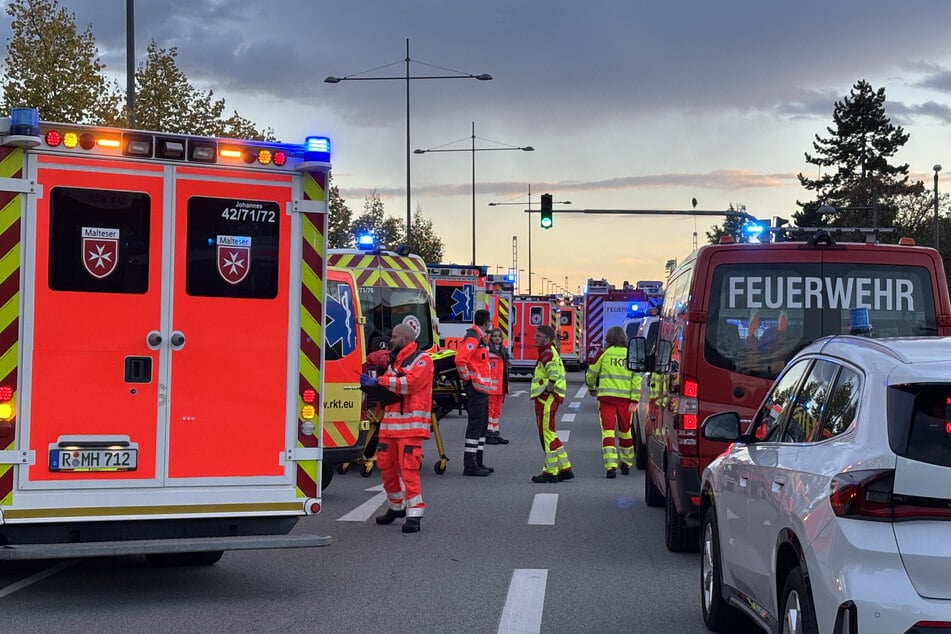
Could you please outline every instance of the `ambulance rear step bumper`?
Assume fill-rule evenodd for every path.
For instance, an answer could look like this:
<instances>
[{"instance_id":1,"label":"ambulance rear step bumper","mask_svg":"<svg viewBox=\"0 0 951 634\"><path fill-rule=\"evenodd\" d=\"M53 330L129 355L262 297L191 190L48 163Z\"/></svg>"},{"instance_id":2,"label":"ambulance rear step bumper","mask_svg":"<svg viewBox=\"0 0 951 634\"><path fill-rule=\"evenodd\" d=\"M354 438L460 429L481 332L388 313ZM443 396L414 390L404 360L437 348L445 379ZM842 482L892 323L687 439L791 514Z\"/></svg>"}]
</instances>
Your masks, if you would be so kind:
<instances>
[{"instance_id":1,"label":"ambulance rear step bumper","mask_svg":"<svg viewBox=\"0 0 951 634\"><path fill-rule=\"evenodd\" d=\"M261 535L254 536L217 537L110 541L44 544L20 544L0 546L0 560L62 559L107 556L138 555L165 553L189 553L215 551L290 548L305 548L326 546L331 543L331 537L314 535Z\"/></svg>"}]
</instances>

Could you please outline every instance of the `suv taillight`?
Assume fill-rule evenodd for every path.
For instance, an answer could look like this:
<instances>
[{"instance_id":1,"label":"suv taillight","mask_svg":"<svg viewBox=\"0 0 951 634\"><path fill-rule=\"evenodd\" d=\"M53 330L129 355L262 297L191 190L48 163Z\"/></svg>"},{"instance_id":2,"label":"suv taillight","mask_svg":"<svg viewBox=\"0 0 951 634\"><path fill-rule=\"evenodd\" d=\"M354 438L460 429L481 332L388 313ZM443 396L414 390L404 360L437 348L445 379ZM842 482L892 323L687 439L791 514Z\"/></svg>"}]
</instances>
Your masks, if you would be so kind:
<instances>
[{"instance_id":1,"label":"suv taillight","mask_svg":"<svg viewBox=\"0 0 951 634\"><path fill-rule=\"evenodd\" d=\"M699 456L697 441L698 417L699 413L698 384L696 379L684 377L675 420L675 426L677 434L678 446L681 456Z\"/></svg>"},{"instance_id":2,"label":"suv taillight","mask_svg":"<svg viewBox=\"0 0 951 634\"><path fill-rule=\"evenodd\" d=\"M841 473L833 477L830 486L830 502L836 516L885 521L897 521L919 519L951 519L951 500L921 497L893 493L894 470L862 470Z\"/></svg>"}]
</instances>

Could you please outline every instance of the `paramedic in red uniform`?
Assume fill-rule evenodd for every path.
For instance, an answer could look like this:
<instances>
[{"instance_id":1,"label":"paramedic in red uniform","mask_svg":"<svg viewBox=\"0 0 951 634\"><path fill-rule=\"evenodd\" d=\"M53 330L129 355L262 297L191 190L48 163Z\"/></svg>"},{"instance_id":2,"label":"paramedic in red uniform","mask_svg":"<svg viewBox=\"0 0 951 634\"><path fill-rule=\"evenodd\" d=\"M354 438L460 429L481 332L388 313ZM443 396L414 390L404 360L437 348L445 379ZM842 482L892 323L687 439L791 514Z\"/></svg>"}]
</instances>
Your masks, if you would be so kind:
<instances>
[{"instance_id":1,"label":"paramedic in red uniform","mask_svg":"<svg viewBox=\"0 0 951 634\"><path fill-rule=\"evenodd\" d=\"M456 367L466 392L468 421L465 433L464 467L463 475L472 476L487 476L495 470L483 464L483 454L488 422L488 395L492 387L486 339L486 329L490 322L490 312L484 309L475 310L473 325L465 334L455 357Z\"/></svg>"},{"instance_id":2,"label":"paramedic in red uniform","mask_svg":"<svg viewBox=\"0 0 951 634\"><path fill-rule=\"evenodd\" d=\"M425 506L421 496L420 473L423 440L430 437L432 394L434 367L429 355L418 350L413 328L406 324L396 324L390 337L392 361L384 374L377 378L361 375L361 385L367 386L378 385L402 397L399 401L387 405L380 423L378 450L376 464L380 470L384 489L387 495L388 510L376 518L377 524L390 524L397 518L407 517L401 531L407 533L419 532Z\"/></svg>"},{"instance_id":3,"label":"paramedic in red uniform","mask_svg":"<svg viewBox=\"0 0 951 634\"><path fill-rule=\"evenodd\" d=\"M501 445L508 444L509 440L500 435L500 418L504 400L508 393L508 375L511 362L508 350L503 344L503 336L500 328L492 328L489 332L487 342L489 357L490 374L492 378L492 387L488 397L488 429L486 433L486 444L493 445Z\"/></svg>"}]
</instances>

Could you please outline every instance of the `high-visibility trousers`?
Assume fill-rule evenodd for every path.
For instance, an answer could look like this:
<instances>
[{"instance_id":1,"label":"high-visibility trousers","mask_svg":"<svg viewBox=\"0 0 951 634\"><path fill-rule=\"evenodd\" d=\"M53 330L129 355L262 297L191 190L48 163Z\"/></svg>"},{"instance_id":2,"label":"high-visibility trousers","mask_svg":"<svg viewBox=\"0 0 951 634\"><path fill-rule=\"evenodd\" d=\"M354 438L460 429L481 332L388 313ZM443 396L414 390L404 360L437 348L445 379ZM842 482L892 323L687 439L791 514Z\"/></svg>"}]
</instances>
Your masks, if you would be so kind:
<instances>
[{"instance_id":1,"label":"high-visibility trousers","mask_svg":"<svg viewBox=\"0 0 951 634\"><path fill-rule=\"evenodd\" d=\"M561 401L554 396L549 394L547 400L534 399L535 412L540 441L545 455L544 460L544 472L554 475L571 468L567 452L563 444L557 435L555 424L555 417Z\"/></svg>"},{"instance_id":2,"label":"high-visibility trousers","mask_svg":"<svg viewBox=\"0 0 951 634\"><path fill-rule=\"evenodd\" d=\"M394 510L406 510L407 517L422 517L425 509L421 494L420 468L422 461L422 438L387 438L379 440L376 463L381 472L383 488L386 493L389 507Z\"/></svg>"},{"instance_id":3,"label":"high-visibility trousers","mask_svg":"<svg viewBox=\"0 0 951 634\"><path fill-rule=\"evenodd\" d=\"M634 462L634 449L632 433L632 414L630 410L631 400L614 396L604 396L598 398L599 413L601 428L603 466L607 470L617 469L619 453L621 462L629 468ZM618 439L617 446L615 440L615 431L617 431Z\"/></svg>"}]
</instances>

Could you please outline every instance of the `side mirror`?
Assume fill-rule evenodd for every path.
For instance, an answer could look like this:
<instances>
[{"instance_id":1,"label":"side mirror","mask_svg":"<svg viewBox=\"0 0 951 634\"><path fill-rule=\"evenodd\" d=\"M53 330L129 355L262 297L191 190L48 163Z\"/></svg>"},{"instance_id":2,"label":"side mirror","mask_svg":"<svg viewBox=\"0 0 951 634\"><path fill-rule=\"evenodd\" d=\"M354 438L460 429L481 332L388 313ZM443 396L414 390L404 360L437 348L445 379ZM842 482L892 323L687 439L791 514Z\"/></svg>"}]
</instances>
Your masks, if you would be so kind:
<instances>
[{"instance_id":1,"label":"side mirror","mask_svg":"<svg viewBox=\"0 0 951 634\"><path fill-rule=\"evenodd\" d=\"M628 349L626 363L628 369L639 373L648 371L647 354L647 343L645 338L641 337L632 337L628 343Z\"/></svg>"},{"instance_id":2,"label":"side mirror","mask_svg":"<svg viewBox=\"0 0 951 634\"><path fill-rule=\"evenodd\" d=\"M703 422L701 426L701 437L705 439L724 442L734 442L738 440L740 436L740 419L738 413L731 411L727 411L708 416Z\"/></svg>"}]
</instances>

